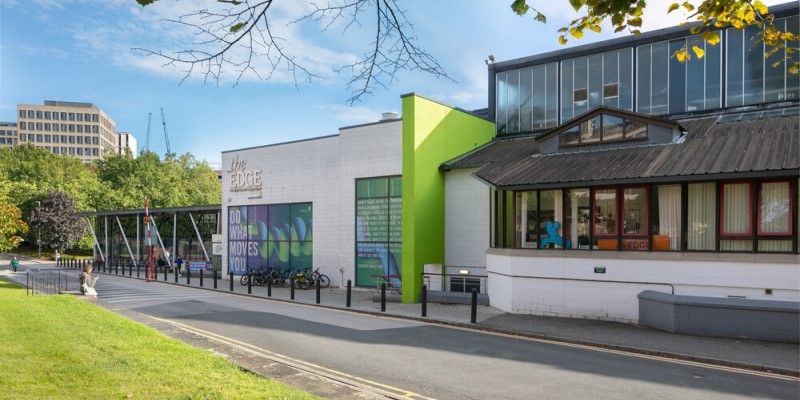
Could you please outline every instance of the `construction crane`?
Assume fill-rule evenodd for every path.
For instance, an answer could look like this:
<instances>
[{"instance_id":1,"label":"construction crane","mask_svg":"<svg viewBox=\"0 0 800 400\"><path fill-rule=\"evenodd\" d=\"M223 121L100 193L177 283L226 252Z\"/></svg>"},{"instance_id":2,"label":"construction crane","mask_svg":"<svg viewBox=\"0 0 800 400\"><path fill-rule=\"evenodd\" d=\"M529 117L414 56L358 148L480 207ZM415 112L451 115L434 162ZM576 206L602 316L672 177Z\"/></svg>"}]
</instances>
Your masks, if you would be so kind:
<instances>
[{"instance_id":1,"label":"construction crane","mask_svg":"<svg viewBox=\"0 0 800 400\"><path fill-rule=\"evenodd\" d=\"M165 156L169 156L172 155L170 144L167 131L164 109L162 107L161 109L162 123L164 136L166 148L166 151Z\"/></svg>"},{"instance_id":2,"label":"construction crane","mask_svg":"<svg viewBox=\"0 0 800 400\"><path fill-rule=\"evenodd\" d=\"M149 151L150 149L149 144L150 146L150 139L151 119L152 113L150 112L148 113L147 128L146 139L145 144L144 151Z\"/></svg>"}]
</instances>

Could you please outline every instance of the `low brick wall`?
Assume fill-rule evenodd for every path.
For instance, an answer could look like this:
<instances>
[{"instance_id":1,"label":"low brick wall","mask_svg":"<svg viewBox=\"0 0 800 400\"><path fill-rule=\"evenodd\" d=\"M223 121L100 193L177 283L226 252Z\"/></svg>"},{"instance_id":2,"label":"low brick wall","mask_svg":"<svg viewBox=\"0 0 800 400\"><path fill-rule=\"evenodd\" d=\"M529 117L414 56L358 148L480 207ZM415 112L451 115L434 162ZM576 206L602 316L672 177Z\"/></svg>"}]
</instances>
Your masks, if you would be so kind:
<instances>
[{"instance_id":1,"label":"low brick wall","mask_svg":"<svg viewBox=\"0 0 800 400\"><path fill-rule=\"evenodd\" d=\"M800 302L674 295L669 293L647 290L638 294L639 308L639 324L675 333L705 336L755 339L769 341L798 343L800 339Z\"/></svg>"}]
</instances>

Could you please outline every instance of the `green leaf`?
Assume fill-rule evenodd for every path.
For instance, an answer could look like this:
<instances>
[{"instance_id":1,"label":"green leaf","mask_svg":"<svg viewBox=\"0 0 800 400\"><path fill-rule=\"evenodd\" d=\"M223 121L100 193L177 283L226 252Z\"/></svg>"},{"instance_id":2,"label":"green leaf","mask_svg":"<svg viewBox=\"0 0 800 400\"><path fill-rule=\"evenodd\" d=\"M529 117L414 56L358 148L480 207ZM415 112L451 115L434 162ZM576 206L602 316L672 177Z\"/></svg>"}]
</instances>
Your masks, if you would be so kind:
<instances>
[{"instance_id":1,"label":"green leaf","mask_svg":"<svg viewBox=\"0 0 800 400\"><path fill-rule=\"evenodd\" d=\"M687 1L685 1L682 5L686 10L690 12L694 10L695 8L694 6Z\"/></svg>"},{"instance_id":2,"label":"green leaf","mask_svg":"<svg viewBox=\"0 0 800 400\"><path fill-rule=\"evenodd\" d=\"M757 0L753 3L753 7L759 14L764 15L768 13L768 7L758 0Z\"/></svg>"},{"instance_id":3,"label":"green leaf","mask_svg":"<svg viewBox=\"0 0 800 400\"><path fill-rule=\"evenodd\" d=\"M642 18L640 17L636 17L628 19L627 24L633 26L637 27L641 27L642 23Z\"/></svg>"},{"instance_id":4,"label":"green leaf","mask_svg":"<svg viewBox=\"0 0 800 400\"><path fill-rule=\"evenodd\" d=\"M577 39L581 39L583 36L584 35L582 30L575 28L571 28L569 31L572 36Z\"/></svg>"},{"instance_id":5,"label":"green leaf","mask_svg":"<svg viewBox=\"0 0 800 400\"><path fill-rule=\"evenodd\" d=\"M559 35L558 40L559 44L561 45L565 45L567 42L567 40L565 36L563 35Z\"/></svg>"},{"instance_id":6,"label":"green leaf","mask_svg":"<svg viewBox=\"0 0 800 400\"><path fill-rule=\"evenodd\" d=\"M685 47L675 51L674 55L679 62L683 62L688 61L691 57L686 48Z\"/></svg>"},{"instance_id":7,"label":"green leaf","mask_svg":"<svg viewBox=\"0 0 800 400\"><path fill-rule=\"evenodd\" d=\"M537 21L542 23L546 23L547 21L546 17L543 13L539 12L537 12L536 16L533 18Z\"/></svg>"},{"instance_id":8,"label":"green leaf","mask_svg":"<svg viewBox=\"0 0 800 400\"><path fill-rule=\"evenodd\" d=\"M681 6L677 3L673 3L668 7L668 11L666 12L671 13L673 11L674 11L680 7Z\"/></svg>"},{"instance_id":9,"label":"green leaf","mask_svg":"<svg viewBox=\"0 0 800 400\"><path fill-rule=\"evenodd\" d=\"M530 7L527 3L526 0L516 0L511 4L511 8L516 14L521 16L525 14L529 11Z\"/></svg>"},{"instance_id":10,"label":"green leaf","mask_svg":"<svg viewBox=\"0 0 800 400\"><path fill-rule=\"evenodd\" d=\"M244 22L239 22L230 27L230 31L231 33L235 33L239 31L241 29L246 26L246 23Z\"/></svg>"},{"instance_id":11,"label":"green leaf","mask_svg":"<svg viewBox=\"0 0 800 400\"><path fill-rule=\"evenodd\" d=\"M152 4L158 0L136 0L138 4L139 4L142 6L146 6Z\"/></svg>"},{"instance_id":12,"label":"green leaf","mask_svg":"<svg viewBox=\"0 0 800 400\"><path fill-rule=\"evenodd\" d=\"M569 0L570 3L574 10L577 11L586 3L586 0Z\"/></svg>"}]
</instances>

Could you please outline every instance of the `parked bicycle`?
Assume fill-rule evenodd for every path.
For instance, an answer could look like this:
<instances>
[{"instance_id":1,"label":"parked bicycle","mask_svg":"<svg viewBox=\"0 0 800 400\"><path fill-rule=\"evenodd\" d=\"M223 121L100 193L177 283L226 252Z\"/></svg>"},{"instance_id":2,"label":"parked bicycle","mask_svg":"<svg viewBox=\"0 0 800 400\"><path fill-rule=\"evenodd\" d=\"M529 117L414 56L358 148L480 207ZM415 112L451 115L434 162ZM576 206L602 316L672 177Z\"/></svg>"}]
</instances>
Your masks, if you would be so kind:
<instances>
[{"instance_id":1,"label":"parked bicycle","mask_svg":"<svg viewBox=\"0 0 800 400\"><path fill-rule=\"evenodd\" d=\"M293 272L291 276L293 275L295 287L299 289L306 289L314 287L318 281L321 288L326 288L330 286L330 281L329 277L319 272L319 269L309 270L311 269L306 269Z\"/></svg>"}]
</instances>

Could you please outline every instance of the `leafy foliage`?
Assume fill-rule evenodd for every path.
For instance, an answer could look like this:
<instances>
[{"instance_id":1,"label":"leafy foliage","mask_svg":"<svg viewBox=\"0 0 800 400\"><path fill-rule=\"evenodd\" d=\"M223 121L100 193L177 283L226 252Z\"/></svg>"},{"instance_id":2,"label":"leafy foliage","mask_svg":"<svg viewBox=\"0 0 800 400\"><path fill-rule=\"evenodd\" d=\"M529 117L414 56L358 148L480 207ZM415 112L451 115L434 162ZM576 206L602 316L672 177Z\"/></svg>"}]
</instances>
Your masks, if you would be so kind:
<instances>
[{"instance_id":1,"label":"leafy foliage","mask_svg":"<svg viewBox=\"0 0 800 400\"><path fill-rule=\"evenodd\" d=\"M28 226L21 218L21 212L18 207L4 203L0 203L0 252L6 252L14 249L23 239L21 235L28 231Z\"/></svg>"},{"instance_id":2,"label":"leafy foliage","mask_svg":"<svg viewBox=\"0 0 800 400\"><path fill-rule=\"evenodd\" d=\"M717 45L720 41L718 30L728 28L743 29L750 26L757 26L759 30L759 38L769 47L764 57L769 57L785 49L786 57L773 65L777 67L782 62L792 62L788 69L792 73L800 72L800 62L791 61L792 54L798 51L797 45L798 35L791 32L778 29L773 23L774 17L760 0L714 0L688 1L668 5L667 14L683 8L690 13L686 22L691 23L691 33L700 34L709 45ZM580 40L587 30L601 32L601 23L609 20L615 32L626 30L633 34L640 34L644 10L647 5L645 0L568 0L573 8L583 14L559 29L558 42L563 45L569 41L568 36ZM510 8L519 15L532 13L536 21L546 22L546 17L532 6L533 1L523 0L514 0ZM704 51L697 46L680 48L672 55L682 62L690 60L693 56L699 58L704 57Z\"/></svg>"},{"instance_id":3,"label":"leafy foliage","mask_svg":"<svg viewBox=\"0 0 800 400\"><path fill-rule=\"evenodd\" d=\"M221 185L214 171L207 163L198 161L190 154L175 156L171 155L163 159L154 153L146 152L136 159L128 155L113 155L91 164L86 164L75 158L51 153L44 149L28 145L22 145L17 147L0 149L0 201L19 208L23 216L29 220L37 201L46 198L50 190L64 193L73 201L75 209L80 212L141 208L144 196L149 196L151 207L170 207L218 204L221 196ZM78 242L81 247L90 248L91 242L89 233ZM27 240L33 242L33 232L29 231Z\"/></svg>"},{"instance_id":4,"label":"leafy foliage","mask_svg":"<svg viewBox=\"0 0 800 400\"><path fill-rule=\"evenodd\" d=\"M30 222L36 225L37 231L43 245L55 250L62 251L72 247L84 234L85 225L83 220L77 213L74 202L71 197L64 192L56 191L49 191L46 195L33 210L30 217Z\"/></svg>"}]
</instances>

